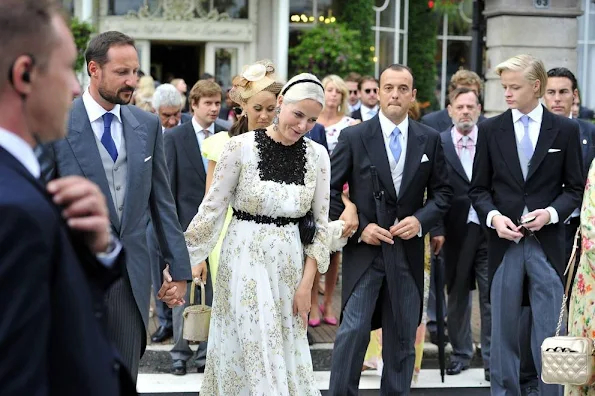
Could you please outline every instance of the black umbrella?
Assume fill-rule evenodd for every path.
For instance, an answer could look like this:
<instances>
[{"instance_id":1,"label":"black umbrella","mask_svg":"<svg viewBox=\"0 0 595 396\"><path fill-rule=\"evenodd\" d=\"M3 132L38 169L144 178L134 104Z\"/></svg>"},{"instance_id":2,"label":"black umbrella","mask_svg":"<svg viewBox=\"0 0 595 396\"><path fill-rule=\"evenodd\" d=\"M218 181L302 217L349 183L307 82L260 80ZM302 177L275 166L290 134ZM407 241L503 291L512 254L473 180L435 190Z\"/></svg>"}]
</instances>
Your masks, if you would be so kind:
<instances>
[{"instance_id":1,"label":"black umbrella","mask_svg":"<svg viewBox=\"0 0 595 396\"><path fill-rule=\"evenodd\" d=\"M436 313L437 333L438 339L439 361L441 378L443 384L445 377L445 328L443 306L444 302L443 300L444 294L441 292L444 288L444 276L442 263L439 255L433 255L436 263L434 267L436 272L434 278L436 294Z\"/></svg>"}]
</instances>

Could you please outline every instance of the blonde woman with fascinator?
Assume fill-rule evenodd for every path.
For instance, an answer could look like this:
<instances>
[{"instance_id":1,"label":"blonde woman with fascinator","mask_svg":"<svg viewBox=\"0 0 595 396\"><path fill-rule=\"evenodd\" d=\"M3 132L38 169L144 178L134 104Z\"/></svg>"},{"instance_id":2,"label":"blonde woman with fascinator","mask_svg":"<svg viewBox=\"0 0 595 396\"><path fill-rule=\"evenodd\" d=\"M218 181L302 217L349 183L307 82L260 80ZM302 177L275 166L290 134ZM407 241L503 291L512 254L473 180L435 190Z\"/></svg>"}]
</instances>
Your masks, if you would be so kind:
<instances>
[{"instance_id":1,"label":"blonde woman with fascinator","mask_svg":"<svg viewBox=\"0 0 595 396\"><path fill-rule=\"evenodd\" d=\"M252 65L246 65L242 73L233 79L233 87L229 94L231 99L242 106L242 112L237 121L233 124L228 133L215 134L204 141L201 148L202 156L208 160L208 165L205 188L205 195L207 194L212 181L215 168L225 144L234 136L240 135L246 132L271 125L274 117L277 97L283 85L275 80L275 68L270 60L261 60ZM209 256L209 267L213 288L215 286L221 246L226 233L227 227L232 217L232 210L229 208L224 226L217 244Z\"/></svg>"},{"instance_id":2,"label":"blonde woman with fascinator","mask_svg":"<svg viewBox=\"0 0 595 396\"><path fill-rule=\"evenodd\" d=\"M330 193L330 160L325 148L303 136L314 126L324 104L323 84L313 75L304 73L290 79L279 95L272 125L233 137L224 146L213 174L211 187L186 232L185 237L192 264L204 261L216 244L224 224L227 209L230 204L234 212L222 246L212 310L206 367L200 395L273 395L278 396L301 395L320 395L314 376L307 336L307 319L311 303L310 293L316 271L326 272L329 262L328 222ZM242 75L253 83L265 77L268 69L258 67Z\"/></svg>"}]
</instances>

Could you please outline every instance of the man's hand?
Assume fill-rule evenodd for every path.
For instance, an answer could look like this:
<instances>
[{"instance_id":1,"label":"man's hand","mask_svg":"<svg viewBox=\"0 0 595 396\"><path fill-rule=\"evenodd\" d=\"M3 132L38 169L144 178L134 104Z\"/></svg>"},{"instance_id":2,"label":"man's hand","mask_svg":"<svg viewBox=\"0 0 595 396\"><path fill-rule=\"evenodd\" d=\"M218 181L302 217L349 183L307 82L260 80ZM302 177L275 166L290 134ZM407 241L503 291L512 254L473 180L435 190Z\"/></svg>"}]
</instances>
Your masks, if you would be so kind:
<instances>
[{"instance_id":1,"label":"man's hand","mask_svg":"<svg viewBox=\"0 0 595 396\"><path fill-rule=\"evenodd\" d=\"M505 239L512 241L522 238L523 234L519 231L519 227L514 224L508 217L501 215L495 215L492 219L492 227L496 230L499 237Z\"/></svg>"},{"instance_id":2,"label":"man's hand","mask_svg":"<svg viewBox=\"0 0 595 396\"><path fill-rule=\"evenodd\" d=\"M398 237L404 240L408 240L418 236L421 229L421 225L417 218L413 216L408 216L402 220L396 225L391 226L390 232L393 236Z\"/></svg>"},{"instance_id":3,"label":"man's hand","mask_svg":"<svg viewBox=\"0 0 595 396\"><path fill-rule=\"evenodd\" d=\"M192 276L194 283L198 285L200 284L200 279L206 286L207 278L207 266L206 261L204 261L199 264L191 268L192 272Z\"/></svg>"},{"instance_id":4,"label":"man's hand","mask_svg":"<svg viewBox=\"0 0 595 396\"><path fill-rule=\"evenodd\" d=\"M372 245L379 246L383 242L391 244L395 244L394 243L391 233L387 230L382 228L375 223L371 223L366 226L361 235L361 240L366 243Z\"/></svg>"},{"instance_id":5,"label":"man's hand","mask_svg":"<svg viewBox=\"0 0 595 396\"><path fill-rule=\"evenodd\" d=\"M186 281L176 281L174 282L169 272L169 265L168 263L163 271L163 277L164 281L162 286L158 293L157 297L164 302L171 308L175 306L181 306L185 304L184 298L186 293L187 283Z\"/></svg>"},{"instance_id":6,"label":"man's hand","mask_svg":"<svg viewBox=\"0 0 595 396\"><path fill-rule=\"evenodd\" d=\"M88 246L93 253L102 253L106 251L110 240L110 221L105 197L97 185L85 178L78 176L68 176L51 181L47 186L48 192L53 195L53 200L55 204L59 205L63 208L62 215L67 221L68 226L74 230L83 232Z\"/></svg>"},{"instance_id":7,"label":"man's hand","mask_svg":"<svg viewBox=\"0 0 595 396\"><path fill-rule=\"evenodd\" d=\"M351 204L350 205L346 205L344 210L339 218L339 219L344 221L344 225L343 229L342 238L348 238L354 235L358 228L359 224L359 219L357 213L357 209L355 205Z\"/></svg>"},{"instance_id":8,"label":"man's hand","mask_svg":"<svg viewBox=\"0 0 595 396\"><path fill-rule=\"evenodd\" d=\"M440 252L443 245L445 241L445 237L443 236L436 236L431 238L431 249L434 255L438 255Z\"/></svg>"},{"instance_id":9,"label":"man's hand","mask_svg":"<svg viewBox=\"0 0 595 396\"><path fill-rule=\"evenodd\" d=\"M550 223L551 219L551 216L549 211L545 209L538 209L526 214L523 218L527 218L536 217L533 221L523 224L523 227L533 232L539 231L542 227Z\"/></svg>"}]
</instances>

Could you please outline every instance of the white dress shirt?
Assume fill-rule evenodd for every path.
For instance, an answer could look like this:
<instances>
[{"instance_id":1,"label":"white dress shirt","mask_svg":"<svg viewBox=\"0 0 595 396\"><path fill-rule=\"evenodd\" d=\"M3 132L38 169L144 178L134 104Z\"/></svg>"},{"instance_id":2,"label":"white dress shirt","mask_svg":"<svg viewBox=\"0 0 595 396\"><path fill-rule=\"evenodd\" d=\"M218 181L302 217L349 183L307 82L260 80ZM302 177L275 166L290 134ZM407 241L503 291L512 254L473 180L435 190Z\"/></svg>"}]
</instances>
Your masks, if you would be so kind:
<instances>
[{"instance_id":1,"label":"white dress shirt","mask_svg":"<svg viewBox=\"0 0 595 396\"><path fill-rule=\"evenodd\" d=\"M527 114L529 121L528 129L529 137L534 151L539 137L543 115L543 106L539 103L532 111ZM512 109L512 115L513 123L517 144L519 144L525 133L523 124L520 119L524 114L517 109ZM557 212L552 206L545 208L550 214L550 222L546 224L555 224L560 220ZM498 210L493 210L488 213L486 220L486 224L493 229L492 220L495 215L499 215L501 214Z\"/></svg>"},{"instance_id":2,"label":"white dress shirt","mask_svg":"<svg viewBox=\"0 0 595 396\"><path fill-rule=\"evenodd\" d=\"M468 153L471 157L471 161L470 166L472 168L472 164L476 152L475 147L477 141L478 133L478 128L476 124L472 131L467 135L471 144L467 147ZM459 143L463 136L456 128L454 125L451 130L451 135L455 149L460 159L461 155L462 148L460 148L460 143ZM470 206L467 219L467 223L474 223L480 226L478 215L472 204ZM472 176L472 169L470 169L468 176L470 181ZM464 170L467 172L467 169Z\"/></svg>"},{"instance_id":3,"label":"white dress shirt","mask_svg":"<svg viewBox=\"0 0 595 396\"><path fill-rule=\"evenodd\" d=\"M355 104L354 105L348 104L349 109L350 113L352 113L357 110L361 108L361 104L362 105L360 100L357 100L359 101Z\"/></svg>"},{"instance_id":4,"label":"white dress shirt","mask_svg":"<svg viewBox=\"0 0 595 396\"><path fill-rule=\"evenodd\" d=\"M383 111L378 111L379 119L384 140L385 147L389 161L389 165L393 182L397 194L399 196L407 150L409 121L407 116L400 124L396 125L381 112ZM401 133L398 138L399 138L401 146L401 153L398 163L395 159L389 146L391 137L393 130L398 127ZM422 235L421 225L418 235L420 238ZM396 219L395 224L396 225L400 219ZM362 104L362 110L364 107Z\"/></svg>"},{"instance_id":5,"label":"white dress shirt","mask_svg":"<svg viewBox=\"0 0 595 396\"><path fill-rule=\"evenodd\" d=\"M205 135L203 131L208 129L209 133L209 137L214 135L215 131L215 123L211 123L208 128L203 128L193 116L192 120L192 124L196 135L199 148L202 154L202 150L201 148L204 141L207 137ZM206 172L208 168L208 160L202 156L202 159L205 171Z\"/></svg>"},{"instance_id":6,"label":"white dress shirt","mask_svg":"<svg viewBox=\"0 0 595 396\"><path fill-rule=\"evenodd\" d=\"M15 134L8 131L0 127L0 147L2 147L8 152L28 170L35 179L39 179L41 173L39 161L30 145L24 140ZM116 238L116 245L113 251L107 254L100 254L96 255L97 259L105 266L109 268L113 265L122 248L121 243Z\"/></svg>"},{"instance_id":7,"label":"white dress shirt","mask_svg":"<svg viewBox=\"0 0 595 396\"><path fill-rule=\"evenodd\" d=\"M94 133L98 140L101 141L104 131L103 115L108 112L100 105L96 102L87 90L83 94L82 99L86 110ZM121 146L123 133L122 121L120 111L120 105L116 104L113 109L109 111L110 113L114 114L110 127L112 138L118 151L119 151Z\"/></svg>"},{"instance_id":8,"label":"white dress shirt","mask_svg":"<svg viewBox=\"0 0 595 396\"><path fill-rule=\"evenodd\" d=\"M377 104L374 108L370 108L366 106L362 103L360 109L361 114L362 118L362 122L366 121L374 117L379 111L379 107Z\"/></svg>"}]
</instances>

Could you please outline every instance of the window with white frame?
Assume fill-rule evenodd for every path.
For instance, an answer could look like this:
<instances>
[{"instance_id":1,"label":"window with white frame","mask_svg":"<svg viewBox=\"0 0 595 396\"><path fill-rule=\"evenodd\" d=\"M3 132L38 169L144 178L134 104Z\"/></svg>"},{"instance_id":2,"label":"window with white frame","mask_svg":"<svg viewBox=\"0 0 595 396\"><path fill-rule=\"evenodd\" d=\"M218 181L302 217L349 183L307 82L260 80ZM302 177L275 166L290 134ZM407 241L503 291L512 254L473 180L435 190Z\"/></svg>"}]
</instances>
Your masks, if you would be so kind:
<instances>
[{"instance_id":1,"label":"window with white frame","mask_svg":"<svg viewBox=\"0 0 595 396\"><path fill-rule=\"evenodd\" d=\"M437 90L437 96L442 109L447 105L448 85L453 74L462 68L470 70L472 39L471 33L472 23L472 18L473 0L466 0L461 2L457 13L451 16L444 15L440 24L437 45L438 45L436 62L438 73L436 88Z\"/></svg>"},{"instance_id":2,"label":"window with white frame","mask_svg":"<svg viewBox=\"0 0 595 396\"><path fill-rule=\"evenodd\" d=\"M592 109L595 108L595 77L591 71L595 62L595 1L591 0L583 0L582 5L583 11L583 15L578 18L579 23L577 52L578 58L578 69L576 75L579 85L581 100L581 105Z\"/></svg>"}]
</instances>

